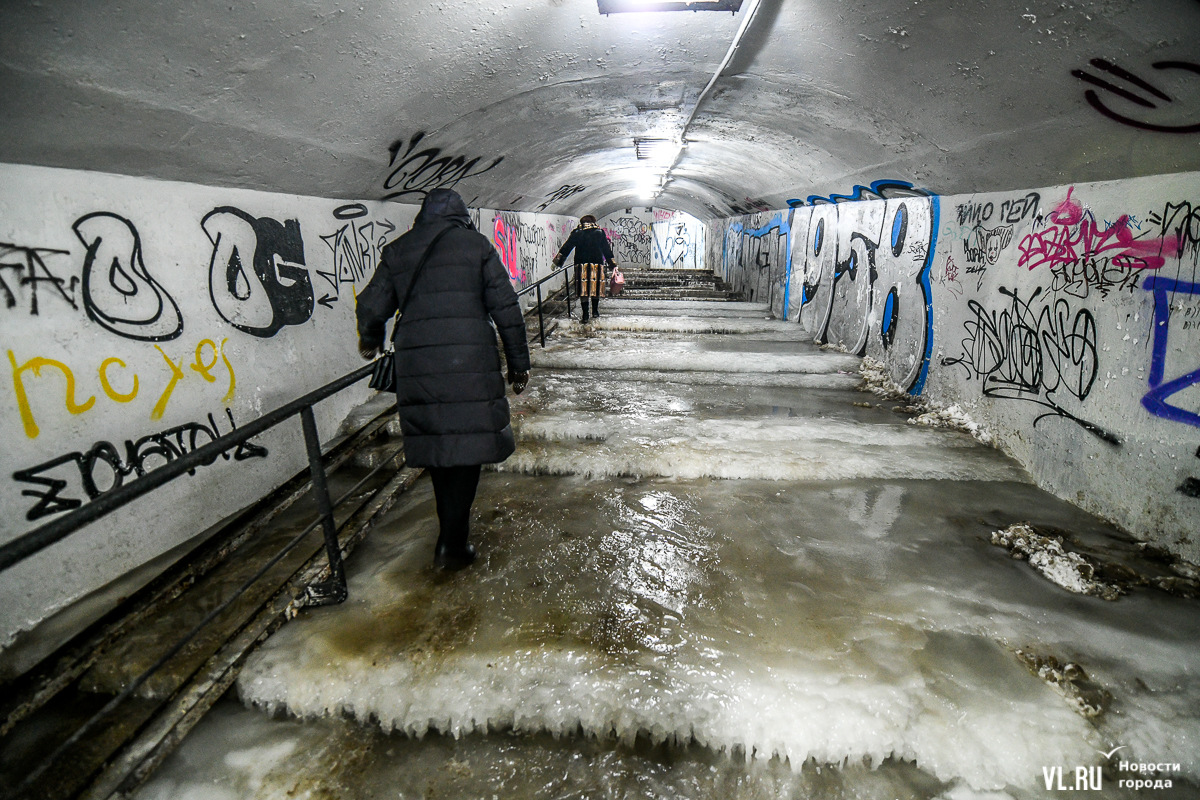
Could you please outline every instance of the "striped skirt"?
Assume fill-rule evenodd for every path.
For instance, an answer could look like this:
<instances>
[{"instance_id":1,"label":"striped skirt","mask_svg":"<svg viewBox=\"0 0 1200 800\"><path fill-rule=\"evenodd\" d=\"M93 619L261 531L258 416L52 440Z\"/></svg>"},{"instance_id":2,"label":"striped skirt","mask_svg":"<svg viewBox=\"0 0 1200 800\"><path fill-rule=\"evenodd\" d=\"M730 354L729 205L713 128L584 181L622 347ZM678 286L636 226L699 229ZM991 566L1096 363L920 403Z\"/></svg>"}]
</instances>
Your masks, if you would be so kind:
<instances>
[{"instance_id":1,"label":"striped skirt","mask_svg":"<svg viewBox=\"0 0 1200 800\"><path fill-rule=\"evenodd\" d=\"M577 297L598 297L605 296L607 292L607 269L605 264L575 264L575 271Z\"/></svg>"}]
</instances>

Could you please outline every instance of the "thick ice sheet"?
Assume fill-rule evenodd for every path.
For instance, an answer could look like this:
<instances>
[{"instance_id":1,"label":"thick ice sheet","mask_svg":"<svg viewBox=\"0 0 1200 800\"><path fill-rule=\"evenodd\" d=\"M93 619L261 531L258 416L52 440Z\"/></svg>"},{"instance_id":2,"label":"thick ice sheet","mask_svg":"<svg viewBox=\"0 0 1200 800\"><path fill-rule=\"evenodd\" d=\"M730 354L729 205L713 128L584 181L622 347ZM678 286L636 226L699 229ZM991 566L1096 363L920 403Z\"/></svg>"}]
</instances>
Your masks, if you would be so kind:
<instances>
[{"instance_id":1,"label":"thick ice sheet","mask_svg":"<svg viewBox=\"0 0 1200 800\"><path fill-rule=\"evenodd\" d=\"M1095 764L1117 742L1128 759L1178 760L1190 771L1200 725L1198 621L1193 604L1145 592L1115 603L1068 594L986 541L991 530L1020 519L1069 529L1097 524L1074 509L1024 484L892 481L792 484L751 481L584 480L486 473L475 509L479 564L455 576L436 574L429 565L435 529L431 496L424 481L351 562L351 600L343 606L308 613L276 634L250 662L238 685L245 701L308 716L345 713L419 736L431 730L458 735L491 728L678 739L722 749L830 763L903 756L940 779L981 789L1037 786L1043 765ZM1098 731L1014 659L1018 647L1077 661L1117 697Z\"/></svg>"},{"instance_id":2,"label":"thick ice sheet","mask_svg":"<svg viewBox=\"0 0 1200 800\"><path fill-rule=\"evenodd\" d=\"M517 424L518 451L498 469L533 474L621 475L790 480L832 480L884 477L971 480L1028 480L1024 472L1009 459L959 433L915 427L875 426L810 419L697 419L686 415L635 418L627 415L574 413L541 414Z\"/></svg>"},{"instance_id":3,"label":"thick ice sheet","mask_svg":"<svg viewBox=\"0 0 1200 800\"><path fill-rule=\"evenodd\" d=\"M708 315L719 316L743 316L760 319L769 319L773 317L767 304L748 302L716 302L708 300L650 300L615 298L602 298L600 307L603 314L610 315L624 314L639 315L667 315L671 316L683 314L694 316Z\"/></svg>"},{"instance_id":4,"label":"thick ice sheet","mask_svg":"<svg viewBox=\"0 0 1200 800\"><path fill-rule=\"evenodd\" d=\"M273 720L258 712L224 701L207 716L137 795L135 800L303 800L387 798L398 800L501 798L515 800L623 798L630 800L786 800L815 797L837 800L931 800L945 786L906 762L891 761L879 766L850 765L836 770L810 763L797 772L778 760L767 762L730 758L702 747L656 747L642 739L631 746L601 739L557 738L547 735L490 734L410 739L341 719Z\"/></svg>"},{"instance_id":5,"label":"thick ice sheet","mask_svg":"<svg viewBox=\"0 0 1200 800\"><path fill-rule=\"evenodd\" d=\"M585 325L576 319L571 322L570 330L575 333L589 331L630 331L676 333L755 335L759 337L785 341L812 342L813 335L794 323L741 317L695 316L688 312L677 315L611 315L606 312L599 318L593 320Z\"/></svg>"},{"instance_id":6,"label":"thick ice sheet","mask_svg":"<svg viewBox=\"0 0 1200 800\"><path fill-rule=\"evenodd\" d=\"M780 387L708 386L670 381L644 383L627 381L625 371L598 371L587 373L569 370L537 374L526 393L512 401L513 423L519 442L518 452L498 468L532 474L624 475L800 480L887 477L993 480L1026 480L1025 474L1011 460L957 432L906 425L907 416L890 413L869 403L876 398L860 392L822 391ZM698 373L659 373L666 379Z\"/></svg>"},{"instance_id":7,"label":"thick ice sheet","mask_svg":"<svg viewBox=\"0 0 1200 800\"><path fill-rule=\"evenodd\" d=\"M628 369L618 370L573 368L565 370L547 368L534 371L530 386L537 386L547 374L572 374L581 382L591 380L593 376L610 376L618 374L623 382L683 384L697 386L718 387L729 395L729 374L718 372L685 372L642 369ZM796 389L834 389L841 390L854 389L862 383L861 376L848 370L832 373L736 373L738 389L769 387Z\"/></svg>"},{"instance_id":8,"label":"thick ice sheet","mask_svg":"<svg viewBox=\"0 0 1200 800\"><path fill-rule=\"evenodd\" d=\"M701 341L641 339L615 339L604 337L557 340L545 348L531 347L531 358L534 369L559 369L582 368L659 370L666 371L703 371L733 373L836 373L840 371L857 373L861 359L854 356L816 351L801 343L796 343L796 353L755 352L751 343L747 342L747 352L714 351L704 349Z\"/></svg>"}]
</instances>

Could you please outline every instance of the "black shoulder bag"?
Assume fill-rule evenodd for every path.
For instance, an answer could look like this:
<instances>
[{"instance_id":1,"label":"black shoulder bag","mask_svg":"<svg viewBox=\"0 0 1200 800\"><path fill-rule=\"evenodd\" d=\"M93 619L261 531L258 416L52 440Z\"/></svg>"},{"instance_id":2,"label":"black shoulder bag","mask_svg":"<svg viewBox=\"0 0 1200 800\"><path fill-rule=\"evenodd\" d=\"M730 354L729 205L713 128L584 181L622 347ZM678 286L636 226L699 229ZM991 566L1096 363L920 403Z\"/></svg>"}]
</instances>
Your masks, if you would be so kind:
<instances>
[{"instance_id":1,"label":"black shoulder bag","mask_svg":"<svg viewBox=\"0 0 1200 800\"><path fill-rule=\"evenodd\" d=\"M417 281L424 266L437 243L443 236L456 226L452 225L437 234L427 247L414 272L408 288L396 314L392 334L392 349L384 351L376 361L371 377L368 384L369 388L379 391L396 392L394 360L395 341L399 322L409 301L413 294Z\"/></svg>"}]
</instances>

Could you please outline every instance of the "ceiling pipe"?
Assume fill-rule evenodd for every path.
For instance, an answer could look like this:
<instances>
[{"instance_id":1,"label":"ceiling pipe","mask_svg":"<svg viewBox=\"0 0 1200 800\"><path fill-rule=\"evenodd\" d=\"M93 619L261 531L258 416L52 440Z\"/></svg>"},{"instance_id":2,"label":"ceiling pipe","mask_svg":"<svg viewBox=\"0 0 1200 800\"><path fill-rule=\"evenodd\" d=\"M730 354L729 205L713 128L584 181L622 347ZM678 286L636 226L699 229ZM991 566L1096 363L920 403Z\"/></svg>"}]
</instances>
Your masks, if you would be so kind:
<instances>
[{"instance_id":1,"label":"ceiling pipe","mask_svg":"<svg viewBox=\"0 0 1200 800\"><path fill-rule=\"evenodd\" d=\"M678 165L687 146L687 133L701 107L722 74L732 61L744 35L749 28L760 6L760 0L748 0L743 18L726 54L715 72L698 97L679 135L681 145L671 165L664 174L661 186L652 199L652 206L656 202L672 179L671 174Z\"/></svg>"}]
</instances>

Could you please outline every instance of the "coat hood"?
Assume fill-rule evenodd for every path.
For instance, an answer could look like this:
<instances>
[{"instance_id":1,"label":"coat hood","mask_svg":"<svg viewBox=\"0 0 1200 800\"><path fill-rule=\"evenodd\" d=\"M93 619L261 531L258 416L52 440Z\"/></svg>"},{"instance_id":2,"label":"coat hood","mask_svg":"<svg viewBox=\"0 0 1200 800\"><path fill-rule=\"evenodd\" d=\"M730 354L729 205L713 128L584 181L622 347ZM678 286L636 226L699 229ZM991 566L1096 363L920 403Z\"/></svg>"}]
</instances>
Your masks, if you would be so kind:
<instances>
[{"instance_id":1,"label":"coat hood","mask_svg":"<svg viewBox=\"0 0 1200 800\"><path fill-rule=\"evenodd\" d=\"M433 223L444 221L454 222L469 228L472 227L467 207L461 196L452 189L438 188L427 193L415 221L416 224Z\"/></svg>"}]
</instances>

